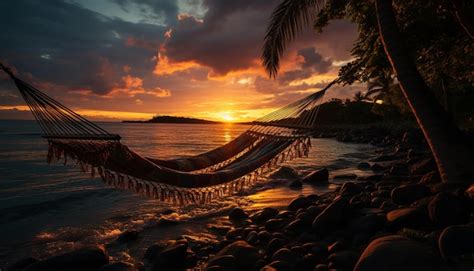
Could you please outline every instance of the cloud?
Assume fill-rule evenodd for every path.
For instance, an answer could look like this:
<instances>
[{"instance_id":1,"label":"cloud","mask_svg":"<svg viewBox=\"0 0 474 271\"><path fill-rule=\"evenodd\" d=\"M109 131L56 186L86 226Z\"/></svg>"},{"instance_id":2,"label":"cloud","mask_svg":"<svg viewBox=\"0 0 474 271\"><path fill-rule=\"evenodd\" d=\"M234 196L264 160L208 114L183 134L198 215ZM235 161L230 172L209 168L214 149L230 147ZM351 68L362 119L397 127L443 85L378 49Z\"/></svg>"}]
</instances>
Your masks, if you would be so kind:
<instances>
[{"instance_id":1,"label":"cloud","mask_svg":"<svg viewBox=\"0 0 474 271\"><path fill-rule=\"evenodd\" d=\"M332 61L329 59L325 59L322 55L318 53L314 47L309 47L302 49L298 50L298 55L302 57L303 61L302 68L308 68L315 72L320 74L327 73L332 65Z\"/></svg>"}]
</instances>

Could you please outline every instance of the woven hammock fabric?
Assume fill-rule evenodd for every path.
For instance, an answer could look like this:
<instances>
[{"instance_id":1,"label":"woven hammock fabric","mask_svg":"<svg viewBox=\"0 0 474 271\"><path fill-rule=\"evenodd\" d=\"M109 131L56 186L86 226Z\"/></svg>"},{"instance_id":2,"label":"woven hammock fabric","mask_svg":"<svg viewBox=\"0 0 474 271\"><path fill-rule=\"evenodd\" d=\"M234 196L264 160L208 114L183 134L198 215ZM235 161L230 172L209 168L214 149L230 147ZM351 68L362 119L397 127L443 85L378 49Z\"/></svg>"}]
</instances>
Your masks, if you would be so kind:
<instances>
[{"instance_id":1,"label":"woven hammock fabric","mask_svg":"<svg viewBox=\"0 0 474 271\"><path fill-rule=\"evenodd\" d=\"M120 142L121 136L109 133L24 81L18 78L8 69L0 63L0 68L10 75L41 128L49 144L48 163L62 159L66 162L73 160L84 170L94 176L97 172L105 183L174 204L205 203L219 197L233 194L249 187L259 180L260 176L275 168L283 162L308 155L311 146L309 136L314 124L323 95L336 81L331 82L326 88L279 109L255 121L247 131L228 143L216 149L191 157L167 160L143 157Z\"/></svg>"}]
</instances>

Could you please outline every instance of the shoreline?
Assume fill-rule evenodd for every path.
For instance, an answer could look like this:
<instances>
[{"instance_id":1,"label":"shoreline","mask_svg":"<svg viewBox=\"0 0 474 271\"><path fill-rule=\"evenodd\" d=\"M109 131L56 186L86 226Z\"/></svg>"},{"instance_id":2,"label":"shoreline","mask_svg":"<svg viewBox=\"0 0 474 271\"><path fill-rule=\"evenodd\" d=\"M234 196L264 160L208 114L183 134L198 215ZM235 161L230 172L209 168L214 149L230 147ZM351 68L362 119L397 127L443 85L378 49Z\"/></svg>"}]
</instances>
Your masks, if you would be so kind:
<instances>
[{"instance_id":1,"label":"shoreline","mask_svg":"<svg viewBox=\"0 0 474 271\"><path fill-rule=\"evenodd\" d=\"M370 252L389 248L378 246L372 242L388 242L392 250L408 245L411 256L401 251L396 252L409 258L408 266L398 266L402 268L418 267L427 269L428 265L417 260L429 258L439 267L466 267L473 263L462 257L448 253L452 247L438 246L445 230L455 235L461 230L448 226L452 224L465 224L462 234L467 240L474 232L473 226L466 225L473 222L472 211L473 189L464 184L447 185L440 183L431 156L417 131L390 131L390 135L373 137L381 134L381 130L373 131L328 127L315 131L315 137L322 138L333 137L342 142L371 144L379 148L371 158L359 164L360 169L374 172L367 176L362 177L351 174L334 175L330 181L326 170L322 169L300 178L290 169L279 170L289 178L288 185L296 189L302 186L327 186L330 182L340 184L334 191L319 195L310 195L296 198L286 207L251 210L236 208L224 212L216 219L219 223L208 225L206 231L198 232L175 239L165 240L148 248L142 259L110 263L106 251L123 251L138 238L140 233L131 231L122 233L115 241L100 248L88 248L41 260L31 258L23 259L10 265L26 267L6 270L47 270L59 264L57 258L67 259L67 265L79 266L80 270L183 270L187 268L202 268L206 270L321 270L335 269L351 270L357 265L359 270L372 270L384 255ZM439 210L445 205L458 207L465 211L452 218L446 218L446 214L432 214L431 207L440 205ZM166 227L177 226L171 221L162 220ZM385 255L384 262L391 262L390 256ZM88 254L93 260L80 257Z\"/></svg>"}]
</instances>

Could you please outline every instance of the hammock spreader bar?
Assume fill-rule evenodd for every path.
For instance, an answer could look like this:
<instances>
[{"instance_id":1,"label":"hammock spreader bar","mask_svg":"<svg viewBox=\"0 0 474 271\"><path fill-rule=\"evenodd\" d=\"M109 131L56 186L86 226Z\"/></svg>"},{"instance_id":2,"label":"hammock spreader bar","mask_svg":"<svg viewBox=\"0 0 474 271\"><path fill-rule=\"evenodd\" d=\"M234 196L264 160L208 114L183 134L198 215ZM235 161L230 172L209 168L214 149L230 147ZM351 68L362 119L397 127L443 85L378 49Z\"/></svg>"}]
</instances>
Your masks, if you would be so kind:
<instances>
[{"instance_id":1,"label":"hammock spreader bar","mask_svg":"<svg viewBox=\"0 0 474 271\"><path fill-rule=\"evenodd\" d=\"M219 197L233 194L252 185L259 180L260 176L284 162L307 155L311 146L309 138L324 94L336 81L329 83L327 87L277 110L255 121L251 127L239 137L218 148L193 157L165 160L142 157L121 143L119 135L109 133L24 81L16 77L10 70L0 63L0 68L10 75L41 128L49 144L48 162L63 159L66 164L68 160L75 160L82 170L90 172L93 177L97 171L104 182L110 185L142 194L167 202L178 204L195 203L205 203Z\"/></svg>"}]
</instances>

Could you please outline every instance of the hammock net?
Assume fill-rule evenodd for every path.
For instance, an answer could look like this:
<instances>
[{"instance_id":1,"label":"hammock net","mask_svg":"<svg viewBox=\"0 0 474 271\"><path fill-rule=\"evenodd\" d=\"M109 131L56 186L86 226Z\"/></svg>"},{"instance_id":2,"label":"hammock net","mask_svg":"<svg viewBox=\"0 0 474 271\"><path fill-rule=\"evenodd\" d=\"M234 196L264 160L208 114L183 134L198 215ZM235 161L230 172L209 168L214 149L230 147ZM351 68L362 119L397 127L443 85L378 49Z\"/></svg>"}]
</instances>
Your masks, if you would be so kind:
<instances>
[{"instance_id":1,"label":"hammock net","mask_svg":"<svg viewBox=\"0 0 474 271\"><path fill-rule=\"evenodd\" d=\"M49 149L47 159L48 163L64 159L64 164L72 160L80 166L83 171L90 172L92 176L98 174L105 183L120 188L178 205L210 202L214 199L239 192L251 186L259 180L259 176L273 170L282 163L300 157L307 156L310 148L310 135L324 94L336 81L331 82L322 90L307 96L254 121L249 129L235 139L220 147L196 156L167 160L144 157L122 144L120 135L111 134L92 122L86 119L16 76L7 68L0 63L0 68L10 75L43 132L43 137L48 140Z\"/></svg>"}]
</instances>

